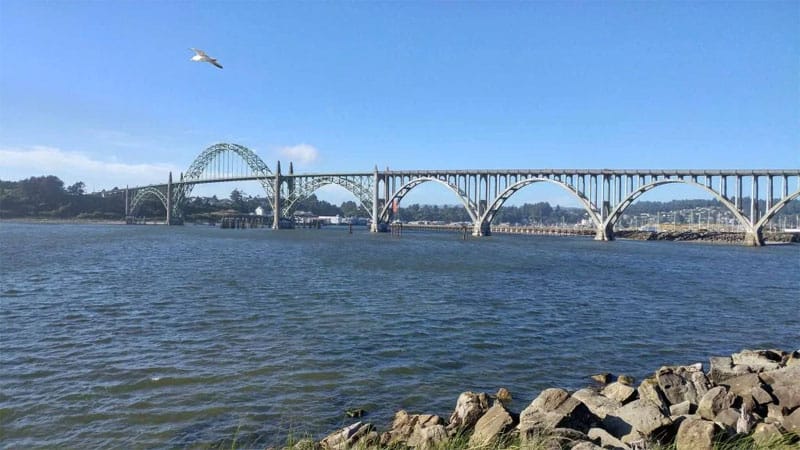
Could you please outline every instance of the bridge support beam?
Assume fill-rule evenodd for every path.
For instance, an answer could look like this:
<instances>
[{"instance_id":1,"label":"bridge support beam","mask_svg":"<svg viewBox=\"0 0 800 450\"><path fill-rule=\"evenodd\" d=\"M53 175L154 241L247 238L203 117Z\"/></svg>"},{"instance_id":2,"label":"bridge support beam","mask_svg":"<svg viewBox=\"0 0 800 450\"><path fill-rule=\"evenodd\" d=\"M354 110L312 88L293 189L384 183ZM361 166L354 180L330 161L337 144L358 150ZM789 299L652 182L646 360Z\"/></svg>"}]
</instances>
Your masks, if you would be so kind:
<instances>
[{"instance_id":1,"label":"bridge support beam","mask_svg":"<svg viewBox=\"0 0 800 450\"><path fill-rule=\"evenodd\" d=\"M475 222L473 225L473 230L472 234L474 237L491 236L491 228L489 223Z\"/></svg>"},{"instance_id":2,"label":"bridge support beam","mask_svg":"<svg viewBox=\"0 0 800 450\"><path fill-rule=\"evenodd\" d=\"M173 191L172 184L172 174L170 171L168 180L166 196L166 225L172 225L172 195Z\"/></svg>"},{"instance_id":3,"label":"bridge support beam","mask_svg":"<svg viewBox=\"0 0 800 450\"><path fill-rule=\"evenodd\" d=\"M744 241L744 245L752 247L760 247L764 245L764 240L761 228L753 231L747 231L745 235Z\"/></svg>"},{"instance_id":4,"label":"bridge support beam","mask_svg":"<svg viewBox=\"0 0 800 450\"><path fill-rule=\"evenodd\" d=\"M274 178L274 191L272 208L273 210L273 222L272 229L280 229L281 203L280 193L281 191L281 174L280 161L278 161L276 167L276 172Z\"/></svg>"},{"instance_id":5,"label":"bridge support beam","mask_svg":"<svg viewBox=\"0 0 800 450\"><path fill-rule=\"evenodd\" d=\"M594 239L600 241L612 241L615 239L613 231L613 224L605 224L597 227L596 233Z\"/></svg>"}]
</instances>

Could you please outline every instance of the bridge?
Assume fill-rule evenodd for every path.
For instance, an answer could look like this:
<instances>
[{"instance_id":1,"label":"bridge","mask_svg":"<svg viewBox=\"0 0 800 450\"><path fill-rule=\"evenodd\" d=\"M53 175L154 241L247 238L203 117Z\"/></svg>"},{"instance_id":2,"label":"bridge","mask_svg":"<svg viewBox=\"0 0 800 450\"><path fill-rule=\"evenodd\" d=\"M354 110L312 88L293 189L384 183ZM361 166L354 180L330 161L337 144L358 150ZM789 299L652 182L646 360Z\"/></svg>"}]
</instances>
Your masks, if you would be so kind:
<instances>
[{"instance_id":1,"label":"bridge","mask_svg":"<svg viewBox=\"0 0 800 450\"><path fill-rule=\"evenodd\" d=\"M551 183L572 194L585 210L595 229L595 240L614 240L614 227L628 207L644 193L668 184L683 184L693 186L710 194L729 210L745 231L745 245L760 246L764 244L762 232L766 223L791 201L800 197L800 169L780 170L686 170L538 169L516 170L426 170L380 171L377 167L371 172L294 174L292 163L284 174L278 161L273 172L251 149L233 143L219 143L206 148L175 181L170 173L166 184L131 187L124 189L126 216L134 213L145 198L156 197L166 209L167 224L183 223L183 207L195 186L199 184L256 180L260 183L273 210L273 228L281 228L281 219L291 217L298 203L325 185L338 185L352 193L372 220L371 232L386 231L393 218L393 205L397 204L416 187L425 183L438 183L451 191L460 200L471 219L473 236L490 236L492 222L505 203L520 189L536 183ZM749 205L743 204L745 191L749 189Z\"/></svg>"}]
</instances>

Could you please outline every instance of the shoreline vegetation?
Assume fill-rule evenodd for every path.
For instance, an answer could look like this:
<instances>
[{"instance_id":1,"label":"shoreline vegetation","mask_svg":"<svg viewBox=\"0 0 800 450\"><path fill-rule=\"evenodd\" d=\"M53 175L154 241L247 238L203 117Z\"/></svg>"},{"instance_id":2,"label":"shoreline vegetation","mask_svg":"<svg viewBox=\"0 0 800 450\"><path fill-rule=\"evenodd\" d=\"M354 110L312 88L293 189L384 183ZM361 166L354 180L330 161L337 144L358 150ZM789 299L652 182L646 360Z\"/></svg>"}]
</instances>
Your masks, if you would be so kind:
<instances>
[{"instance_id":1,"label":"shoreline vegetation","mask_svg":"<svg viewBox=\"0 0 800 450\"><path fill-rule=\"evenodd\" d=\"M607 449L628 450L693 450L800 449L800 351L760 350L744 350L726 357L711 357L707 371L702 363L680 366L663 366L638 383L629 376L604 373L591 376L591 386L571 392L558 388L546 389L517 413L511 406L512 394L502 387L495 395L466 391L459 396L452 414L447 419L433 414L421 414L398 411L389 427L382 431L364 419L368 412L358 409L345 412L353 423L318 440L289 436L284 447L265 447L272 450L420 449L429 450L468 449L593 450ZM264 444L233 439L212 448L265 448Z\"/></svg>"}]
</instances>

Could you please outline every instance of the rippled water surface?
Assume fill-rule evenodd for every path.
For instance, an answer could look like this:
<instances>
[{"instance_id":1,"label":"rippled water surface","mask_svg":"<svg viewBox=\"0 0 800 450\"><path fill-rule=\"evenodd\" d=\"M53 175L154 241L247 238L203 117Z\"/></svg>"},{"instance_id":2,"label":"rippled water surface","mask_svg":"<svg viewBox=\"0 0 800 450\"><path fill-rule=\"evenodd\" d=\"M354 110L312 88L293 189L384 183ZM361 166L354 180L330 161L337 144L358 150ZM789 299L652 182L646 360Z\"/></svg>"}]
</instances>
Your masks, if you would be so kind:
<instances>
[{"instance_id":1,"label":"rippled water surface","mask_svg":"<svg viewBox=\"0 0 800 450\"><path fill-rule=\"evenodd\" d=\"M624 372L640 378L663 364L691 363L748 347L798 348L800 341L797 309L800 290L800 247L795 245L754 249L736 246L632 241L596 242L590 239L536 236L500 236L462 241L459 234L406 233L403 237L344 230L224 230L208 227L19 224L1 223L0 232L0 445L4 448L53 447L180 447L216 445L235 436L241 441L280 444L290 432L320 435L347 423L343 410L356 406L370 412L364 419L384 428L397 409L449 415L460 392L470 390L493 392L506 386L516 397L511 409L522 410L542 388L557 386L574 389L586 385L588 375L601 371Z\"/></svg>"}]
</instances>

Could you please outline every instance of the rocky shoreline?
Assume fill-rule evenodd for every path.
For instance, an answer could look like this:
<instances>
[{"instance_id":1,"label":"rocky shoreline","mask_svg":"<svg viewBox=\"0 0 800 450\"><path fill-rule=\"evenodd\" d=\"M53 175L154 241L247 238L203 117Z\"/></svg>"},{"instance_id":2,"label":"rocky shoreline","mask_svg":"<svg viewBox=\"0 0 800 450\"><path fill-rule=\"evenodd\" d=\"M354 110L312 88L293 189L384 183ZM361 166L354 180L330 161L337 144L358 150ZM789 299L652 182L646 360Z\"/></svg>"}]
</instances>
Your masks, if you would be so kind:
<instances>
[{"instance_id":1,"label":"rocky shoreline","mask_svg":"<svg viewBox=\"0 0 800 450\"><path fill-rule=\"evenodd\" d=\"M644 231L621 230L614 233L616 238L624 239L647 240L686 241L696 241L739 244L745 239L745 232L739 232L697 231L682 231L678 232L664 231L660 232ZM800 243L800 234L779 232L764 232L764 240L769 243Z\"/></svg>"},{"instance_id":2,"label":"rocky shoreline","mask_svg":"<svg viewBox=\"0 0 800 450\"><path fill-rule=\"evenodd\" d=\"M455 408L448 420L433 414L412 414L402 410L397 412L390 427L382 433L370 423L359 421L334 432L319 441L305 440L295 443L292 448L332 450L394 448L432 449L443 448L514 448L587 450L600 449L642 450L668 447L678 450L711 450L720 443L747 440L748 446L738 448L800 448L800 351L788 352L776 350L744 350L727 357L712 357L707 371L702 363L683 366L664 366L637 384L631 377L623 375L615 377L607 373L592 376L594 386L571 392L558 388L545 389L519 413L510 410L511 394L502 388L494 395L465 391L457 399ZM347 415L359 418L365 411L351 410Z\"/></svg>"}]
</instances>

